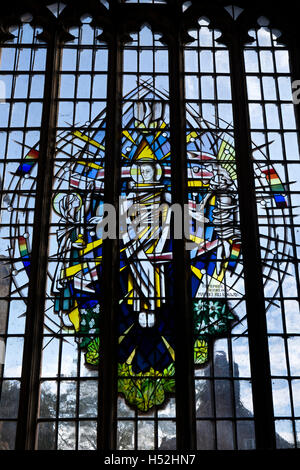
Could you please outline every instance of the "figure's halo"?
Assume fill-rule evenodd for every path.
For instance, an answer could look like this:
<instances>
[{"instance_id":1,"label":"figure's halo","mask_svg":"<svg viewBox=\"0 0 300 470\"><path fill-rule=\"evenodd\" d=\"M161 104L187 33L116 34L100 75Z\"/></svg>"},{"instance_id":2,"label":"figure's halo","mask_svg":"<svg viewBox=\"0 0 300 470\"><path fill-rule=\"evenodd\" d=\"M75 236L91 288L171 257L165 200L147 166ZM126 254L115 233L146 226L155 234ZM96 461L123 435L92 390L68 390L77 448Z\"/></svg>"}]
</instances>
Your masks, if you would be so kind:
<instances>
[{"instance_id":1,"label":"figure's halo","mask_svg":"<svg viewBox=\"0 0 300 470\"><path fill-rule=\"evenodd\" d=\"M161 179L163 175L163 171L162 166L158 163L153 163L153 161L144 159L145 160L140 160L136 163L132 164L131 168L130 169L130 175L133 181L137 183L141 183L143 180L141 172L141 166L146 163L154 167L155 169L155 181L153 182L159 182Z\"/></svg>"},{"instance_id":2,"label":"figure's halo","mask_svg":"<svg viewBox=\"0 0 300 470\"><path fill-rule=\"evenodd\" d=\"M62 193L60 192L54 196L52 203L54 211L60 216L64 216L63 212L62 211L62 202L64 198L68 195L70 196L74 196L75 199L77 199L77 204L76 212L78 212L81 208L83 203L80 195L74 192L74 193L67 194L69 193Z\"/></svg>"}]
</instances>

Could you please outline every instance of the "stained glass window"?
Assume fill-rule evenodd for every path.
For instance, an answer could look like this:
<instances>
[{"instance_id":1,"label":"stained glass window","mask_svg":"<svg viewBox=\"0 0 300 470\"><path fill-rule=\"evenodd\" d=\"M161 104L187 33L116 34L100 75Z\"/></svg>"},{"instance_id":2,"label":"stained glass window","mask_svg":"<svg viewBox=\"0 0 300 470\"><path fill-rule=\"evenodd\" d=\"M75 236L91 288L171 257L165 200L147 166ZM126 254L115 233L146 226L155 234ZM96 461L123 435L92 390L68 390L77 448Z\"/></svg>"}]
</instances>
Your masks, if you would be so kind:
<instances>
[{"instance_id":1,"label":"stained glass window","mask_svg":"<svg viewBox=\"0 0 300 470\"><path fill-rule=\"evenodd\" d=\"M268 332L275 422L276 426L277 448L294 447L297 440L297 422L299 393L298 389L299 327L298 323L299 313L299 284L297 263L298 205L299 191L298 169L299 153L298 138L292 96L291 73L289 62L289 51L281 40L281 32L273 28L267 18L259 17L257 26L249 32L253 42L247 45L244 52L253 154L253 163L256 180L256 195L259 224L261 254L263 262L265 303Z\"/></svg>"},{"instance_id":2,"label":"stained glass window","mask_svg":"<svg viewBox=\"0 0 300 470\"><path fill-rule=\"evenodd\" d=\"M172 438L175 447L176 430L175 423L175 400L168 395L175 392L174 324L172 317L173 302L172 297L173 282L172 263L173 254L170 234L171 200L172 196L171 179L171 149L170 144L168 50L160 41L160 35L154 35L146 25L139 33L132 35L132 41L124 48L123 56L122 153L120 207L121 226L120 267L121 287L119 327L119 370L118 389L122 396L119 402L119 449L146 449L163 448L162 441ZM128 444L122 444L125 415L127 436L129 423L132 430ZM133 220L138 214L139 222L131 226L128 218ZM134 412L130 411L128 405L135 408ZM137 420L130 422L130 416Z\"/></svg>"},{"instance_id":3,"label":"stained glass window","mask_svg":"<svg viewBox=\"0 0 300 470\"><path fill-rule=\"evenodd\" d=\"M190 238L191 281L194 316L194 347L197 432L197 449L246 449L250 440L255 447L249 353L247 334L247 322L239 214L236 159L232 110L229 53L225 45L217 41L221 35L219 31L210 28L210 20L202 17L199 21L199 28L188 32L193 39L185 48L185 73L187 164L189 195L189 204L196 218L198 212L198 225L194 220Z\"/></svg>"},{"instance_id":4,"label":"stained glass window","mask_svg":"<svg viewBox=\"0 0 300 470\"><path fill-rule=\"evenodd\" d=\"M90 0L86 6L77 1L31 3L27 13L22 2L15 0L15 17L6 6L0 18L0 176L1 203L0 230L0 449L81 450L226 450L283 449L299 447L299 301L298 240L299 160L298 111L293 93L295 75L300 72L295 43L277 11L268 19L249 6L175 0Z\"/></svg>"},{"instance_id":5,"label":"stained glass window","mask_svg":"<svg viewBox=\"0 0 300 470\"><path fill-rule=\"evenodd\" d=\"M9 31L10 39L1 50L0 77L5 93L4 100L1 104L0 120L1 186L1 268L0 365L1 391L0 414L0 446L4 449L14 449L16 429L16 421L18 413L26 314L26 307L28 299L28 277L30 270L30 255L32 239L36 190L36 178L39 155L39 141L43 101L46 54L46 46L39 38L42 29L33 27L27 21L19 26L12 26Z\"/></svg>"},{"instance_id":6,"label":"stained glass window","mask_svg":"<svg viewBox=\"0 0 300 470\"><path fill-rule=\"evenodd\" d=\"M98 395L97 366L99 362L99 318L102 307L99 298L101 279L102 238L93 219L101 210L101 199L104 189L105 113L107 78L107 46L99 40L102 31L90 26L91 17L84 16L81 27L69 29L72 39L66 42L61 52L60 82L56 136L56 149L52 190L47 289L40 395L40 406L38 436L38 449L83 450L96 448L97 433Z\"/></svg>"}]
</instances>

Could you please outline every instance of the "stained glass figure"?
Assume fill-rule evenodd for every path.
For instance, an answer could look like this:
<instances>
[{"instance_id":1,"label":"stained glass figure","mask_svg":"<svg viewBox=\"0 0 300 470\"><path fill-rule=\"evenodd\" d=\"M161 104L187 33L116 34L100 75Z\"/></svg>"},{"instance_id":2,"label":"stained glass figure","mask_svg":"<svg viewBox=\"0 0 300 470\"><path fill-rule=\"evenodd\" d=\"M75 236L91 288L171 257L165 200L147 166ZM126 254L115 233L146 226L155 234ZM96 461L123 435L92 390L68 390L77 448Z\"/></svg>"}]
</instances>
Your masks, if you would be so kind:
<instances>
[{"instance_id":1,"label":"stained glass figure","mask_svg":"<svg viewBox=\"0 0 300 470\"><path fill-rule=\"evenodd\" d=\"M121 193L119 210L120 226L120 293L119 332L119 392L124 395L128 403L145 412L165 402L166 394L175 392L175 356L172 266L172 239L175 234L171 221L173 213L171 183L171 152L166 109L168 95L145 82L131 92L132 101L125 105L123 119L121 169ZM185 237L191 261L194 320L194 356L196 365L204 365L208 360L208 348L210 340L228 332L237 317L227 298L239 298L242 294L241 242L239 228L234 145L231 133L217 131L192 109L188 115L190 129L195 127L195 120L202 125L196 130L187 131L187 149L189 200L188 216L189 232ZM84 352L87 367L97 366L101 355L99 336L99 320L101 313L102 248L107 220L104 192L105 110L93 122L74 130L61 132L56 147L62 152L70 143L79 150L63 164L55 176L57 191L52 201L53 209L59 219L56 235L57 249L55 273L49 273L54 300L53 309L59 317L64 331L74 332L79 346ZM31 172L38 157L37 146L29 150L14 176L21 179ZM271 186L276 204L285 204L282 185L271 167L263 181ZM29 248L24 237L19 237L19 247L25 270L29 273Z\"/></svg>"}]
</instances>

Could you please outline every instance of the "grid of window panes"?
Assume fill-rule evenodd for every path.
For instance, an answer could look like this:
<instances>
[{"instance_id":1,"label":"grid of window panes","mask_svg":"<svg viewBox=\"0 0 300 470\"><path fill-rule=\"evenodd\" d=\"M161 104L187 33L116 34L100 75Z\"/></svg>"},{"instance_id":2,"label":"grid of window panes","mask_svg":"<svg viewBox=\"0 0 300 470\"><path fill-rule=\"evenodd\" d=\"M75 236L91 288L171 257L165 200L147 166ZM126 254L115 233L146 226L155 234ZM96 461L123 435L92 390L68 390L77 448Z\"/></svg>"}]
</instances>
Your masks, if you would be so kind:
<instances>
[{"instance_id":1,"label":"grid of window panes","mask_svg":"<svg viewBox=\"0 0 300 470\"><path fill-rule=\"evenodd\" d=\"M234 142L234 129L232 113L229 51L217 40L221 33L209 28L209 19L200 18L199 28L188 32L193 39L185 48L185 75L187 162L187 173L189 192L190 217L195 219L191 225L190 250L195 337L195 387L197 430L197 449L202 450L215 449L222 450L255 448L252 395L242 257L238 207L237 182ZM196 225L197 213L201 215Z\"/></svg>"},{"instance_id":2,"label":"grid of window panes","mask_svg":"<svg viewBox=\"0 0 300 470\"><path fill-rule=\"evenodd\" d=\"M147 239L137 232L137 242L127 240L127 232L119 241L125 245L121 250L121 284L127 287L121 291L121 307L119 324L120 334L119 357L125 359L128 369L124 376L124 365L120 367L118 408L117 449L124 450L176 449L175 397L162 388L163 381L159 376L152 379L146 377L155 370L172 380L174 372L174 339L172 329L172 298L169 292L173 285L172 272L172 254L169 244L157 226L151 231L147 229ZM160 36L152 33L148 27L143 27L139 33L131 35L132 41L125 46L123 54L123 94L122 125L121 196L132 209L132 204L138 204L140 210L151 211L153 218L158 205L165 203L165 213L161 218L168 217L171 198L171 164L170 159L168 50L159 40ZM130 398L125 389L126 375L138 398L140 388L145 390L143 398L135 403L130 403ZM162 368L164 357L159 356L161 350L168 355L168 372ZM144 269L147 273L147 293L140 280ZM155 177L148 180L144 175L144 170L150 170ZM145 366L140 364L145 356ZM132 282L135 288L130 290ZM165 325L169 331L164 332ZM128 169L131 176L128 180ZM130 346L127 351L126 344Z\"/></svg>"},{"instance_id":3,"label":"grid of window panes","mask_svg":"<svg viewBox=\"0 0 300 470\"><path fill-rule=\"evenodd\" d=\"M62 46L57 106L56 151L51 202L48 270L36 449L95 450L97 446L99 333L101 310L102 252L104 205L105 116L106 112L108 47L100 40L101 30L90 26L91 18L84 15L81 27L69 29L74 38ZM210 29L209 19L200 19L198 28L188 32L194 40L185 46L185 71L187 163L190 232L187 237L191 260L195 336L195 386L198 450L255 449L255 442L242 254L240 239L234 136L228 49L217 41L221 32ZM299 139L294 112L288 48L280 41L280 31L273 29L267 19L260 17L257 28L248 32L254 41L246 45L244 52L257 204L271 369L277 448L300 447L300 371L299 367L300 333L298 249L299 219ZM38 36L41 30L27 23L29 16L24 14L22 25L10 28L12 38L0 48L0 188L0 449L14 449L18 410L30 268L47 46ZM145 244L145 227L135 244L122 231L120 258L119 373L117 415L117 449L122 450L176 450L176 421L174 383L174 339L172 317L172 249L156 226ZM163 201L164 207L159 220L167 224L171 201L171 156L170 152L168 50L160 41L160 36L143 27L123 50L123 96L120 168L121 211L137 199L148 211ZM125 4L165 4L166 0L119 0ZM59 1L47 7L57 18L66 6ZM161 370L161 349L170 360L167 374ZM240 14L241 8L231 5L225 8L235 21ZM164 379L150 377L156 365ZM142 277L146 271L148 283L145 288ZM108 8L109 0L99 0ZM184 2L183 11L192 3Z\"/></svg>"},{"instance_id":4,"label":"grid of window panes","mask_svg":"<svg viewBox=\"0 0 300 470\"><path fill-rule=\"evenodd\" d=\"M86 16L82 20L82 26L68 30L75 37L64 45L61 52L60 83L58 94L58 110L56 152L54 170L50 227L47 294L45 312L45 323L40 392L40 402L37 449L76 450L95 450L97 446L99 332L101 269L101 244L95 224L89 221L103 198L104 192L105 124L108 49L106 45L97 40L102 31L89 25L91 18Z\"/></svg>"},{"instance_id":5,"label":"grid of window panes","mask_svg":"<svg viewBox=\"0 0 300 470\"><path fill-rule=\"evenodd\" d=\"M0 449L15 449L16 419L18 414L20 383L22 365L30 260L34 214L37 167L44 86L44 76L46 57L46 47L38 39L39 30L24 22L21 26L9 28L13 38L2 45L0 52L0 142L1 199L0 260Z\"/></svg>"},{"instance_id":6,"label":"grid of window panes","mask_svg":"<svg viewBox=\"0 0 300 470\"><path fill-rule=\"evenodd\" d=\"M254 169L256 177L256 192L262 261L265 275L264 286L272 380L274 415L275 419L277 448L285 448L300 446L300 405L299 401L300 381L299 354L300 350L299 282L297 241L299 233L299 150L293 102L288 50L280 41L280 32L272 28L266 18L260 17L258 21L258 27L248 32L254 41L246 46L244 53L250 117Z\"/></svg>"}]
</instances>

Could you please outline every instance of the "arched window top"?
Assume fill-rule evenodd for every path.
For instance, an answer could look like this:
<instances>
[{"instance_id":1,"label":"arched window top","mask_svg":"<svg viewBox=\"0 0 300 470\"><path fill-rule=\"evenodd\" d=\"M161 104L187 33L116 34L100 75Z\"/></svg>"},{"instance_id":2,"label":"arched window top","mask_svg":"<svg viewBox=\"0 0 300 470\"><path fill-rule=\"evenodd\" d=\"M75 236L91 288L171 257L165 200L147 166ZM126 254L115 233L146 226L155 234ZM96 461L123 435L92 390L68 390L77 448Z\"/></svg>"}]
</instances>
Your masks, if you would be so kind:
<instances>
[{"instance_id":1,"label":"arched window top","mask_svg":"<svg viewBox=\"0 0 300 470\"><path fill-rule=\"evenodd\" d=\"M195 40L190 42L186 46L187 48L191 47L216 48L221 48L226 47L217 40L222 36L222 32L210 26L211 22L210 18L206 17L207 16L203 16L198 19L198 27L194 29L189 29L188 34Z\"/></svg>"},{"instance_id":2,"label":"arched window top","mask_svg":"<svg viewBox=\"0 0 300 470\"><path fill-rule=\"evenodd\" d=\"M126 47L131 46L137 48L152 48L156 46L161 48L163 45L161 41L162 33L154 33L151 25L146 22L141 25L138 31L135 31L129 34L131 39L132 40L126 41Z\"/></svg>"},{"instance_id":3,"label":"arched window top","mask_svg":"<svg viewBox=\"0 0 300 470\"><path fill-rule=\"evenodd\" d=\"M43 41L39 37L43 30L41 27L33 26L30 23L32 19L32 15L27 15L20 18L21 24L17 25L13 25L8 28L8 32L9 32L11 36L7 41L6 39L6 44L18 44L26 46L31 46L34 44L41 44Z\"/></svg>"},{"instance_id":4,"label":"arched window top","mask_svg":"<svg viewBox=\"0 0 300 470\"><path fill-rule=\"evenodd\" d=\"M262 16L257 19L257 26L249 30L249 36L253 37L253 41L246 46L251 47L270 47L279 48L284 46L279 42L282 32L276 28L273 28L269 19Z\"/></svg>"},{"instance_id":5,"label":"arched window top","mask_svg":"<svg viewBox=\"0 0 300 470\"><path fill-rule=\"evenodd\" d=\"M97 42L99 44L98 38L103 31L102 29L97 27L91 26L90 21L91 17L87 16L89 17L84 17L81 26L74 26L69 28L69 32L73 37L66 41L66 45L75 45L87 48L90 46L94 46Z\"/></svg>"}]
</instances>

